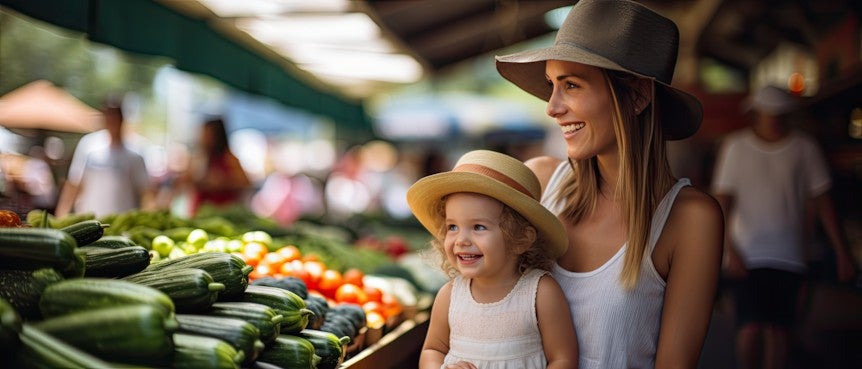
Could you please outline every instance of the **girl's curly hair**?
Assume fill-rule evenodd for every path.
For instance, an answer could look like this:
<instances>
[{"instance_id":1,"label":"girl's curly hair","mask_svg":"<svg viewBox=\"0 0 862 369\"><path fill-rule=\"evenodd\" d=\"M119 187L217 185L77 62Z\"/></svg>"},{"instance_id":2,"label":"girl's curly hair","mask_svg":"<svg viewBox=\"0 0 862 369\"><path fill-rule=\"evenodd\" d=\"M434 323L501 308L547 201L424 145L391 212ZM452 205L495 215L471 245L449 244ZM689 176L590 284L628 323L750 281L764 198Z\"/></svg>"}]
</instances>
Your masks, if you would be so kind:
<instances>
[{"instance_id":1,"label":"girl's curly hair","mask_svg":"<svg viewBox=\"0 0 862 369\"><path fill-rule=\"evenodd\" d=\"M500 227L509 251L521 248L527 249L519 255L518 265L520 273L532 269L551 270L554 260L543 250L548 241L544 234L540 232L525 218L519 213L501 201L503 209L500 218ZM437 251L440 256L440 267L448 276L453 277L458 274L457 269L449 263L445 255L444 242L447 227L445 221L437 231L431 243L432 248ZM438 217L445 218L445 206L448 196L443 198L435 211ZM536 239L531 243L525 232L518 232L528 227L536 229Z\"/></svg>"}]
</instances>

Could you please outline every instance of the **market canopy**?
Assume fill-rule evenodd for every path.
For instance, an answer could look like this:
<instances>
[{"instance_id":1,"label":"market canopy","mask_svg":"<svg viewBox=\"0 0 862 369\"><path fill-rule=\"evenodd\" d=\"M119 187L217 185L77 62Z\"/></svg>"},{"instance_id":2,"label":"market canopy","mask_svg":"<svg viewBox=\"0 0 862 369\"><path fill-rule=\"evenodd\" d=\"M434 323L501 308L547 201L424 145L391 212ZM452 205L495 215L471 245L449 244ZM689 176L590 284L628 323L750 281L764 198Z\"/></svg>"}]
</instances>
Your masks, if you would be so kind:
<instances>
[{"instance_id":1,"label":"market canopy","mask_svg":"<svg viewBox=\"0 0 862 369\"><path fill-rule=\"evenodd\" d=\"M21 87L0 97L0 126L13 129L40 129L64 132L83 133L91 132L99 128L101 123L101 112L80 101L64 90L45 80L37 80Z\"/></svg>"},{"instance_id":2,"label":"market canopy","mask_svg":"<svg viewBox=\"0 0 862 369\"><path fill-rule=\"evenodd\" d=\"M288 62L262 50L252 49L225 37L202 20L190 18L152 0L99 1L95 0L2 0L2 5L27 15L71 30L85 33L90 40L110 45L130 52L171 57L177 68L188 72L205 74L217 78L232 87L250 93L270 97L288 106L298 108L330 118L349 135L370 136L372 131L370 120L361 101L352 101L324 90L322 86L314 86L312 80L304 80L292 71Z\"/></svg>"}]
</instances>

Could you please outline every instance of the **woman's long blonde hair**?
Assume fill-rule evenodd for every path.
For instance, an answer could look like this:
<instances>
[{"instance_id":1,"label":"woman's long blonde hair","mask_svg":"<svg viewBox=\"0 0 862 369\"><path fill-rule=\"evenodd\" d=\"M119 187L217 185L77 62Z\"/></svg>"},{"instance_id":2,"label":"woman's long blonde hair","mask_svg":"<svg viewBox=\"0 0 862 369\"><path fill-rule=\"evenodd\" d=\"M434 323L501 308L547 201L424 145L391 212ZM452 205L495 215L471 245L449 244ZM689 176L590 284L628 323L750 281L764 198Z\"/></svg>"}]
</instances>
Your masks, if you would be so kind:
<instances>
[{"instance_id":1,"label":"woman's long blonde hair","mask_svg":"<svg viewBox=\"0 0 862 369\"><path fill-rule=\"evenodd\" d=\"M672 185L673 178L666 154L666 148L657 111L654 82L650 82L649 97L635 87L639 77L627 73L605 70L605 78L610 88L613 116L613 125L617 141L619 161L619 173L614 196L619 201L627 230L627 247L620 279L625 288L630 289L637 284L640 268L647 251L653 214L665 193ZM594 211L600 191L601 180L596 157L584 160L569 161L573 169L572 174L567 178L557 196L564 201L563 218L576 224ZM635 113L636 101L647 98L652 102L639 114Z\"/></svg>"}]
</instances>

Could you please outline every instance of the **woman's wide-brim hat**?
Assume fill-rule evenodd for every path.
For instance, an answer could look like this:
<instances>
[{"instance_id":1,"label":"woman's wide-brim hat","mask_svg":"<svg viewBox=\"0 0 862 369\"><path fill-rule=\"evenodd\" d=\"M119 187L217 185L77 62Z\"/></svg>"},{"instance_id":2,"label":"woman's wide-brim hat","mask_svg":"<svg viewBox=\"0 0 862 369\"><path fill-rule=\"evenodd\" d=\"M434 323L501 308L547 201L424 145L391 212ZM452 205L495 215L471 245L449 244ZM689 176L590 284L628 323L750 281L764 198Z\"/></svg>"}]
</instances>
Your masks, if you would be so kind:
<instances>
[{"instance_id":1,"label":"woman's wide-brim hat","mask_svg":"<svg viewBox=\"0 0 862 369\"><path fill-rule=\"evenodd\" d=\"M502 76L524 90L546 101L550 99L552 91L545 78L545 61L550 60L570 61L611 70L626 72L655 81L656 99L660 102L659 115L665 138L669 140L684 139L694 134L700 126L703 116L702 105L695 96L671 86L678 51L679 31L674 22L638 3L626 0L580 0L572 8L558 32L553 46L496 57L496 66Z\"/></svg>"},{"instance_id":2,"label":"woman's wide-brim hat","mask_svg":"<svg viewBox=\"0 0 862 369\"><path fill-rule=\"evenodd\" d=\"M437 212L445 196L455 193L477 193L496 199L515 210L531 223L548 240L545 244L546 251L553 259L561 256L568 246L568 238L560 220L540 203L541 195L541 187L534 173L520 161L510 156L497 152L485 150L475 150L467 153L462 156L451 171L434 174L423 178L410 187L407 193L407 201L414 215L427 230L436 236L442 228L444 219Z\"/></svg>"}]
</instances>

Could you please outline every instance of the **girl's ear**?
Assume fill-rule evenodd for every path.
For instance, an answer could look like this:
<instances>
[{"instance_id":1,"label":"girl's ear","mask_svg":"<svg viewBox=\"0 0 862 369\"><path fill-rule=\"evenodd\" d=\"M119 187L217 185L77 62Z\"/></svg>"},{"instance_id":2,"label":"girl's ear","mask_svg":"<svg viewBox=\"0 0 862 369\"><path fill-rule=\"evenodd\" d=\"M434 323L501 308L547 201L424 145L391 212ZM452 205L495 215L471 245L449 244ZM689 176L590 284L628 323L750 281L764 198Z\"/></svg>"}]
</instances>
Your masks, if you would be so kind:
<instances>
[{"instance_id":1,"label":"girl's ear","mask_svg":"<svg viewBox=\"0 0 862 369\"><path fill-rule=\"evenodd\" d=\"M652 99L653 94L652 92L654 81L647 78L639 78L634 81L633 85L635 100L633 104L635 109L635 113L639 114L648 106Z\"/></svg>"},{"instance_id":2,"label":"girl's ear","mask_svg":"<svg viewBox=\"0 0 862 369\"><path fill-rule=\"evenodd\" d=\"M515 246L515 253L519 255L527 251L537 240L538 236L536 228L532 226L529 226L524 228L523 242Z\"/></svg>"}]
</instances>

